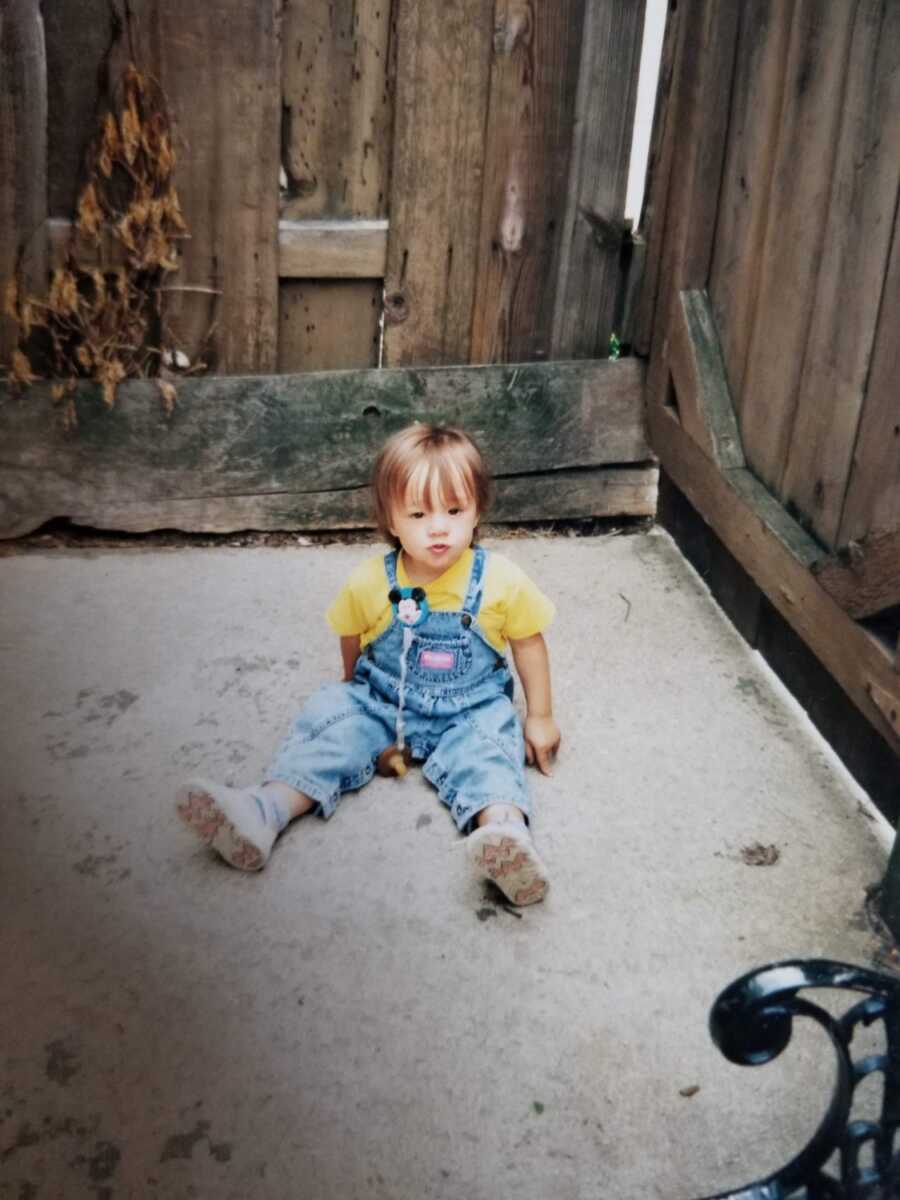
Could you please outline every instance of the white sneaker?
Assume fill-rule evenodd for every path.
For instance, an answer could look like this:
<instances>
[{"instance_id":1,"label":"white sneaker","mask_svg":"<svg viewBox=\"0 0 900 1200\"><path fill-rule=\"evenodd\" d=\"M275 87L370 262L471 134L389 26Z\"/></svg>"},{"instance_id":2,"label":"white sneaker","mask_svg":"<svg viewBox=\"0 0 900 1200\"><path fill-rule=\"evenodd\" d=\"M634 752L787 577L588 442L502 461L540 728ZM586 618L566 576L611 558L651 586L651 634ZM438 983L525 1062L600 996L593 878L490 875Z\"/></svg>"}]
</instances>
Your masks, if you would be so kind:
<instances>
[{"instance_id":1,"label":"white sneaker","mask_svg":"<svg viewBox=\"0 0 900 1200\"><path fill-rule=\"evenodd\" d=\"M267 818L266 809L252 788L240 790L194 778L179 788L176 797L176 811L184 823L234 867L248 871L260 870L267 861L279 831Z\"/></svg>"},{"instance_id":2,"label":"white sneaker","mask_svg":"<svg viewBox=\"0 0 900 1200\"><path fill-rule=\"evenodd\" d=\"M481 876L491 879L500 889L511 903L522 906L542 901L549 887L549 880L546 867L538 855L526 826L508 823L488 823L475 830L466 840L470 859Z\"/></svg>"}]
</instances>

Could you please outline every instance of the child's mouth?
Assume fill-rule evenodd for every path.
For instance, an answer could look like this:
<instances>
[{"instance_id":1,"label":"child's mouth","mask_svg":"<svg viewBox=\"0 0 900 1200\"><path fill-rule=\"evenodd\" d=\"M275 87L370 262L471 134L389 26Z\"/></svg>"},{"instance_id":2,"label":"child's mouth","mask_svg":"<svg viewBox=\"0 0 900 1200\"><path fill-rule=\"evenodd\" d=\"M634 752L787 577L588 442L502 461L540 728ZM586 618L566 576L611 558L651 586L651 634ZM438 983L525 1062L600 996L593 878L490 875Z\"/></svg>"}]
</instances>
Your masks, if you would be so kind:
<instances>
[{"instance_id":1,"label":"child's mouth","mask_svg":"<svg viewBox=\"0 0 900 1200\"><path fill-rule=\"evenodd\" d=\"M437 554L441 554L445 552L448 548L447 544L436 544L429 547L430 552Z\"/></svg>"}]
</instances>

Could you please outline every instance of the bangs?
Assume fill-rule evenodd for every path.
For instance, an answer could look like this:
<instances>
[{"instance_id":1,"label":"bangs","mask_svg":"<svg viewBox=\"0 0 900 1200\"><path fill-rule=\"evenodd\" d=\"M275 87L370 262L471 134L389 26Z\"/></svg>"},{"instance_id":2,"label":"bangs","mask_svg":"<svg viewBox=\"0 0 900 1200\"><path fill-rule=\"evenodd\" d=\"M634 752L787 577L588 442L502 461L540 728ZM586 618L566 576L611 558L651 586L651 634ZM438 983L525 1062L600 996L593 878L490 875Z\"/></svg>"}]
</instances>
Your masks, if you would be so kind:
<instances>
[{"instance_id":1,"label":"bangs","mask_svg":"<svg viewBox=\"0 0 900 1200\"><path fill-rule=\"evenodd\" d=\"M489 508L492 497L491 480L479 448L468 434L456 428L415 424L397 433L386 442L376 460L372 478L373 515L378 529L389 543L400 545L391 529L393 511L399 507L433 510L442 507L467 507L473 504L480 519Z\"/></svg>"},{"instance_id":2,"label":"bangs","mask_svg":"<svg viewBox=\"0 0 900 1200\"><path fill-rule=\"evenodd\" d=\"M419 459L412 468L403 491L403 502L410 507L431 509L456 506L464 508L477 501L477 491L471 469L466 461L459 461L456 456L445 452L441 455L427 455Z\"/></svg>"}]
</instances>

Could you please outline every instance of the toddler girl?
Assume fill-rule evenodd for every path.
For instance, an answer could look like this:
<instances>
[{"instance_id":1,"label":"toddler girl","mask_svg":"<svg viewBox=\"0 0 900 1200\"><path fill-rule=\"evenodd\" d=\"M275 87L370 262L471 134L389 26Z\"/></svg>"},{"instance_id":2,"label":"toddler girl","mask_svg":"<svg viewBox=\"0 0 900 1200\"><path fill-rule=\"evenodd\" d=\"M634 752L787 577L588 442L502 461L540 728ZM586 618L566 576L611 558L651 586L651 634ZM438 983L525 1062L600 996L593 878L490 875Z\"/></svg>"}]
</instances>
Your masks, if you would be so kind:
<instances>
[{"instance_id":1,"label":"toddler girl","mask_svg":"<svg viewBox=\"0 0 900 1200\"><path fill-rule=\"evenodd\" d=\"M372 476L377 527L394 550L365 560L352 574L326 615L340 641L344 682L325 686L310 698L259 785L242 791L198 780L179 788L176 809L183 820L230 864L248 871L263 867L279 834L290 821L311 810L330 818L342 793L359 788L371 779L386 748L395 744L398 756L417 758L467 841L470 857L479 873L494 880L510 901L521 906L542 900L548 886L547 873L528 832L530 804L524 777L525 759L547 775L561 737L552 713L548 655L542 633L553 617L553 605L514 563L473 543L490 498L490 480L478 447L462 430L417 424L392 437L381 450ZM512 679L504 652L509 643L525 693L527 716L523 730L512 703Z\"/></svg>"}]
</instances>

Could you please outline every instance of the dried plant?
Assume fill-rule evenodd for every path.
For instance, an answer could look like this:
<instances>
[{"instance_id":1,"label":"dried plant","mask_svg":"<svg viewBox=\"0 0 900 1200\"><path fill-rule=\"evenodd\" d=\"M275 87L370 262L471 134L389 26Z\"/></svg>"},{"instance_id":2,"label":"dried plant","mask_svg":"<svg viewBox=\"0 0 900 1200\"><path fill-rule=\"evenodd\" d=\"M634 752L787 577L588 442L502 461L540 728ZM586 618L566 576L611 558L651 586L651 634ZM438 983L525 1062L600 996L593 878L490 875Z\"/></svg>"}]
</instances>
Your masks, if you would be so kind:
<instances>
[{"instance_id":1,"label":"dried plant","mask_svg":"<svg viewBox=\"0 0 900 1200\"><path fill-rule=\"evenodd\" d=\"M161 88L130 62L125 69L111 109L105 113L87 158L86 180L78 199L76 219L67 244L64 265L54 270L46 298L25 295L18 278L8 285L4 309L18 323L18 347L12 356L10 379L24 386L42 378L55 378L54 396L65 403L67 421L75 421L73 394L77 379L91 379L100 385L106 405L112 406L119 381L133 376L157 377L164 408L170 413L175 401L175 389L166 379L165 362L176 362L176 351L165 348L161 292L166 275L179 269L175 241L188 235L173 180L175 161L172 133Z\"/></svg>"}]
</instances>

